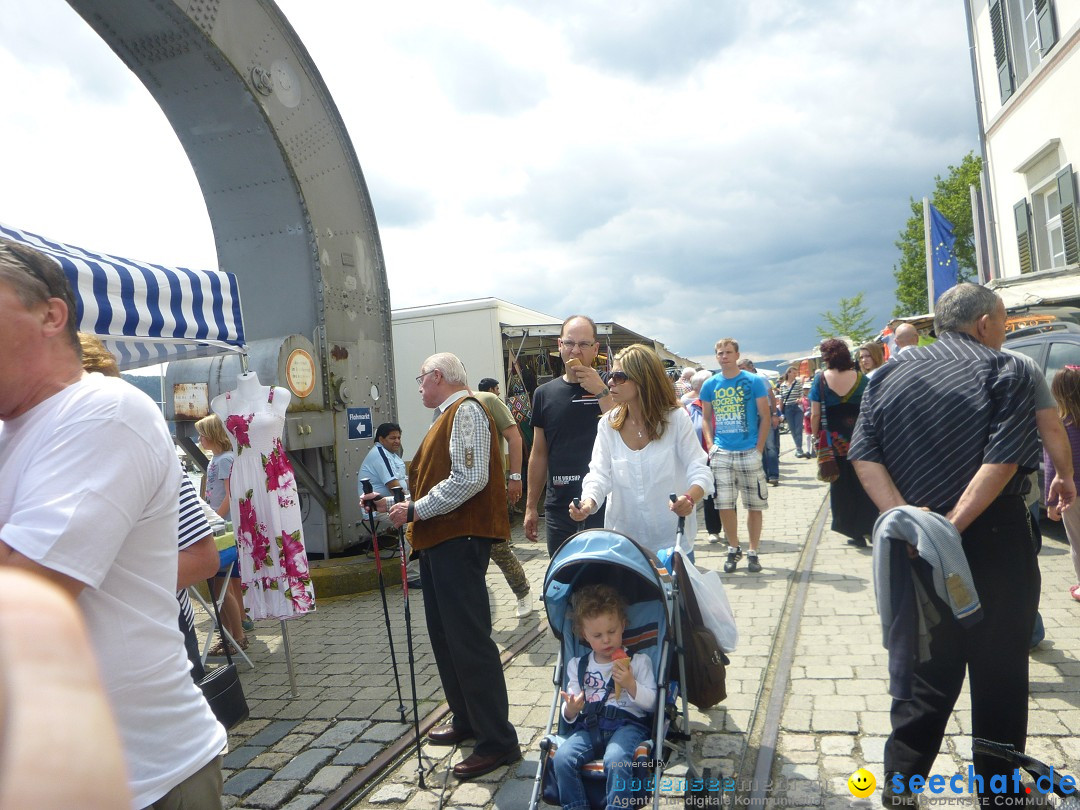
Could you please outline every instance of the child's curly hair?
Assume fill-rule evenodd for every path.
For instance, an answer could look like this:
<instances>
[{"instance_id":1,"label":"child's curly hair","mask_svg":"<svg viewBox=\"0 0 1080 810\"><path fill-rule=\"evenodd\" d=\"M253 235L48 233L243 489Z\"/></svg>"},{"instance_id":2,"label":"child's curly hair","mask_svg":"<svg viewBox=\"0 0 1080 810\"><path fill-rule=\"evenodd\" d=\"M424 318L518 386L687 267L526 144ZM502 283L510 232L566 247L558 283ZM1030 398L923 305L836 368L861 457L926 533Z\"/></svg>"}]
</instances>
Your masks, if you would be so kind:
<instances>
[{"instance_id":1,"label":"child's curly hair","mask_svg":"<svg viewBox=\"0 0 1080 810\"><path fill-rule=\"evenodd\" d=\"M584 620L603 615L614 613L625 624L628 619L625 601L615 588L602 584L586 585L576 589L571 598L571 608L573 619L573 628L576 635L580 638L582 634Z\"/></svg>"}]
</instances>

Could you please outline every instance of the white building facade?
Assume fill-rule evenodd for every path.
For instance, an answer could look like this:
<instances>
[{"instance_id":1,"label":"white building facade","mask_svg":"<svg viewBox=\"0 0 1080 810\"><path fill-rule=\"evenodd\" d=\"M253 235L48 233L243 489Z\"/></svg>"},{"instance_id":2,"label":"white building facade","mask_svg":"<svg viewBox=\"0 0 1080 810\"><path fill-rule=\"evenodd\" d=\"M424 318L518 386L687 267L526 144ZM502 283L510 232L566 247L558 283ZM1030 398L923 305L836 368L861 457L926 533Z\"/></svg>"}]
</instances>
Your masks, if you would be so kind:
<instances>
[{"instance_id":1,"label":"white building facade","mask_svg":"<svg viewBox=\"0 0 1080 810\"><path fill-rule=\"evenodd\" d=\"M1077 170L1080 166L1080 0L967 0L978 110L985 159L984 186L992 217L990 232L992 263L997 278L1080 270L1080 234L1078 230Z\"/></svg>"}]
</instances>

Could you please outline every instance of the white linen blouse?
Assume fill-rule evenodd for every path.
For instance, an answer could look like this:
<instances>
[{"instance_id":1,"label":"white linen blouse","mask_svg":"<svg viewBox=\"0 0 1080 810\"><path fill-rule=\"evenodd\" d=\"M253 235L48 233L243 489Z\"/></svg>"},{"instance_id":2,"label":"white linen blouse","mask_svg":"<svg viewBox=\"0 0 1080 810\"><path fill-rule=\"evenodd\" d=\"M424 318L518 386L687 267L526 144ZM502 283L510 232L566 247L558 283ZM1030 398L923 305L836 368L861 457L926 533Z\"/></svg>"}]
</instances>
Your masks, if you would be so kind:
<instances>
[{"instance_id":1,"label":"white linen blouse","mask_svg":"<svg viewBox=\"0 0 1080 810\"><path fill-rule=\"evenodd\" d=\"M669 411L663 436L637 451L629 448L611 422L613 411L600 420L589 469L582 486L582 498L591 498L598 507L606 499L605 528L620 532L654 551L673 546L676 538L677 517L670 509L670 494L683 495L694 484L700 486L707 497L714 492L714 480L706 454L698 440L689 416L682 407ZM680 547L687 552L692 550L697 528L696 510L686 518L684 541Z\"/></svg>"}]
</instances>

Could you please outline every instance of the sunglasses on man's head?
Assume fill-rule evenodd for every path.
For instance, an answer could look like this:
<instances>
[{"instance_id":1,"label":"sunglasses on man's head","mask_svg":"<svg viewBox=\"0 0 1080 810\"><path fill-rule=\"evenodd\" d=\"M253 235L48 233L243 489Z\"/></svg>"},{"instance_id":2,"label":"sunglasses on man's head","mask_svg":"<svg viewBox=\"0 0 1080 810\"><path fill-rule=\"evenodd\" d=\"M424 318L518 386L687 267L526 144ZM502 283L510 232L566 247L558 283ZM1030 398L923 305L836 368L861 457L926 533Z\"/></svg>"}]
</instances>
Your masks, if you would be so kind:
<instances>
[{"instance_id":1,"label":"sunglasses on man's head","mask_svg":"<svg viewBox=\"0 0 1080 810\"><path fill-rule=\"evenodd\" d=\"M608 378L608 384L622 384L626 382L630 379L628 375L620 370L611 372Z\"/></svg>"}]
</instances>

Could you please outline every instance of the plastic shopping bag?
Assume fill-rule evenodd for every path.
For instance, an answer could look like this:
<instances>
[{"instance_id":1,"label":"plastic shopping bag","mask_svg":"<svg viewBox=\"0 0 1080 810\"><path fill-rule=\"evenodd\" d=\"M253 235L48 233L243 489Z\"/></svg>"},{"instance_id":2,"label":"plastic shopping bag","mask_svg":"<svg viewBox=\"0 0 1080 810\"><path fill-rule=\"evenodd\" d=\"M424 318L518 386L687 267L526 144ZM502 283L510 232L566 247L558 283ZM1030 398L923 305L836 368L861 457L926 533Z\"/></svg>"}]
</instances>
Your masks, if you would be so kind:
<instances>
[{"instance_id":1,"label":"plastic shopping bag","mask_svg":"<svg viewBox=\"0 0 1080 810\"><path fill-rule=\"evenodd\" d=\"M714 571L699 571L683 552L679 551L682 556L683 567L697 600L703 622L713 633L724 652L731 653L737 648L738 632L734 616L719 574Z\"/></svg>"}]
</instances>

